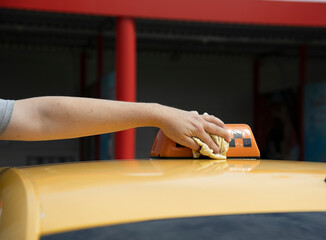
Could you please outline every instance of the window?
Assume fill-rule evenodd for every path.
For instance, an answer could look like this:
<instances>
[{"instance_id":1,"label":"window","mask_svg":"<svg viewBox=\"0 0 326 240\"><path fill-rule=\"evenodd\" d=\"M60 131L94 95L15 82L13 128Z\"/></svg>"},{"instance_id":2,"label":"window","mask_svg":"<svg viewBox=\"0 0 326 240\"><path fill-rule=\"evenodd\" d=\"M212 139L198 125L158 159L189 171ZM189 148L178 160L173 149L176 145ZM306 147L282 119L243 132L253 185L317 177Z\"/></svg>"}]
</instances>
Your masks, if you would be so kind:
<instances>
[{"instance_id":1,"label":"window","mask_svg":"<svg viewBox=\"0 0 326 240\"><path fill-rule=\"evenodd\" d=\"M224 215L184 218L168 219L148 221L124 224L101 227L74 231L51 235L43 236L40 240L91 240L123 240L127 239L140 240L186 240L227 239L255 239L259 240L292 239L326 239L326 212L304 212L302 213L280 213L258 214Z\"/></svg>"}]
</instances>

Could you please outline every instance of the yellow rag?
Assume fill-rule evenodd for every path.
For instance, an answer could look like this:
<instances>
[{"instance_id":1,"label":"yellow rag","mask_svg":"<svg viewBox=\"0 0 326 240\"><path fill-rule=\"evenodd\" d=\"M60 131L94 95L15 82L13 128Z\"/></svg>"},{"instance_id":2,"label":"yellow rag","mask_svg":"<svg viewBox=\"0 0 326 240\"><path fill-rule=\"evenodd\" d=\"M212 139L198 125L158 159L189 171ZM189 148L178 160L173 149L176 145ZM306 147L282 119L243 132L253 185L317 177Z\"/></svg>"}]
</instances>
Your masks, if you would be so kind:
<instances>
[{"instance_id":1,"label":"yellow rag","mask_svg":"<svg viewBox=\"0 0 326 240\"><path fill-rule=\"evenodd\" d=\"M219 148L219 154L215 154L212 149L210 149L206 143L202 142L199 138L193 137L192 137L200 147L201 147L199 151L192 151L193 153L193 157L195 158L199 158L201 154L202 155L207 156L213 159L222 160L226 160L226 152L228 151L229 147L229 143L228 143L221 137L213 134L209 134L212 139L216 144ZM203 113L206 114L208 113Z\"/></svg>"}]
</instances>

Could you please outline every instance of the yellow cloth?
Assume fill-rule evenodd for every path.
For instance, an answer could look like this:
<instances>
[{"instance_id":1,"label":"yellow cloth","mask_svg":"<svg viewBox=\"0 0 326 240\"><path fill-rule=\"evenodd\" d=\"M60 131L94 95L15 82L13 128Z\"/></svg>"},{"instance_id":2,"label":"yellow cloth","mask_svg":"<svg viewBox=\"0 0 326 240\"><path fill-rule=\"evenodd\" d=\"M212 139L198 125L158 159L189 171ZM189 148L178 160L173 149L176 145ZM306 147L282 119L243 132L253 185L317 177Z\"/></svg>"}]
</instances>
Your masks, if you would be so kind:
<instances>
[{"instance_id":1,"label":"yellow cloth","mask_svg":"<svg viewBox=\"0 0 326 240\"><path fill-rule=\"evenodd\" d=\"M193 157L195 158L199 158L201 154L202 155L207 156L213 159L222 160L226 160L226 152L228 151L229 147L229 143L228 143L221 137L216 135L210 134L209 134L213 140L217 145L219 148L219 154L215 154L212 149L209 148L208 145L203 142L199 139L195 137L193 137L193 138L200 147L201 147L199 151L192 151L193 153Z\"/></svg>"},{"instance_id":2,"label":"yellow cloth","mask_svg":"<svg viewBox=\"0 0 326 240\"><path fill-rule=\"evenodd\" d=\"M193 138L200 147L201 147L199 151L192 151L193 153L193 157L195 158L199 158L201 154L202 155L207 156L213 159L222 160L226 160L226 152L228 151L229 147L229 143L228 143L221 137L216 135L210 134L209 134L212 139L216 144L219 148L219 154L214 154L213 150L208 147L208 145L203 142L199 139L195 137L193 137ZM204 115L209 115L206 113L204 113Z\"/></svg>"}]
</instances>

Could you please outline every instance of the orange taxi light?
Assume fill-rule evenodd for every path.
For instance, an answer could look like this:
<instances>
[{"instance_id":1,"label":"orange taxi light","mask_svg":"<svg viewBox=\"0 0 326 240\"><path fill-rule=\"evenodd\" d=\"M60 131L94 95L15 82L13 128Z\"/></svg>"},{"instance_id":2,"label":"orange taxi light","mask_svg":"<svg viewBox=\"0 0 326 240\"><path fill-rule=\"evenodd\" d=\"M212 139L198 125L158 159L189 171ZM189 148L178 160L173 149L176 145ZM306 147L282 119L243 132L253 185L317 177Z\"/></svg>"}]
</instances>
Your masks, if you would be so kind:
<instances>
[{"instance_id":1,"label":"orange taxi light","mask_svg":"<svg viewBox=\"0 0 326 240\"><path fill-rule=\"evenodd\" d=\"M250 127L245 124L226 124L226 127L231 137L231 140L229 144L229 149L226 154L227 158L260 158L260 152L253 134ZM192 150L176 143L167 137L165 135L162 130L159 130L154 141L150 154L150 158L193 158Z\"/></svg>"}]
</instances>

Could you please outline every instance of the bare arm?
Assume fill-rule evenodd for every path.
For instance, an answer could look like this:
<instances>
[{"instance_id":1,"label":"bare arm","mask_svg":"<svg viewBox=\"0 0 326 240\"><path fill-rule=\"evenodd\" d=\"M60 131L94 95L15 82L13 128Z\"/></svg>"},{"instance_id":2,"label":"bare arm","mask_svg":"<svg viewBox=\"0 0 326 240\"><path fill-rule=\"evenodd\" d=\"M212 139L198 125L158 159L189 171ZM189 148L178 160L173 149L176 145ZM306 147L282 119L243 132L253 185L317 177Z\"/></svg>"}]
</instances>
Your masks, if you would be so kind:
<instances>
[{"instance_id":1,"label":"bare arm","mask_svg":"<svg viewBox=\"0 0 326 240\"><path fill-rule=\"evenodd\" d=\"M88 98L66 97L38 97L16 101L10 122L5 132L0 136L0 140L13 140L32 141L62 139L93 135L124 130L130 128L151 126L161 128L169 138L177 142L192 149L197 150L198 146L191 137L195 136L201 139L205 142L216 152L219 150L206 133L207 132L213 133L224 137L227 141L231 140L222 121L212 116L205 116L192 112L185 111L157 104L149 103L134 103L95 99Z\"/></svg>"}]
</instances>

